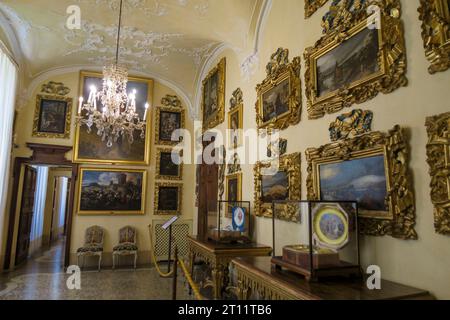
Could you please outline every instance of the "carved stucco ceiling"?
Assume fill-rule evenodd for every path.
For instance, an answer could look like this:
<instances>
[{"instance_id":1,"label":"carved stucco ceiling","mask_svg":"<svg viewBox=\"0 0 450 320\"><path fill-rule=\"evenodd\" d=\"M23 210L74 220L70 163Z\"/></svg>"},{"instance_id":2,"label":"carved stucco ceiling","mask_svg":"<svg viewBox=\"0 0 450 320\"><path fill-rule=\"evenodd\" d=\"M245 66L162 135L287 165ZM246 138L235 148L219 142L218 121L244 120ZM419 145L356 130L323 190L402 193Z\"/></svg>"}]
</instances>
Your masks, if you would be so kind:
<instances>
[{"instance_id":1,"label":"carved stucco ceiling","mask_svg":"<svg viewBox=\"0 0 450 320\"><path fill-rule=\"evenodd\" d=\"M128 66L132 72L139 71L159 76L178 85L191 100L194 94L195 84L202 66L211 54L219 45L226 44L238 50L245 50L248 46L250 25L255 16L259 0L124 0L123 26L120 61ZM83 66L96 66L100 67L114 59L119 0L0 0L0 9L12 28L19 42L28 76L32 78L44 72L57 68ZM79 5L81 11L82 25L81 30L69 30L66 26L68 15L66 11L69 5Z\"/></svg>"}]
</instances>

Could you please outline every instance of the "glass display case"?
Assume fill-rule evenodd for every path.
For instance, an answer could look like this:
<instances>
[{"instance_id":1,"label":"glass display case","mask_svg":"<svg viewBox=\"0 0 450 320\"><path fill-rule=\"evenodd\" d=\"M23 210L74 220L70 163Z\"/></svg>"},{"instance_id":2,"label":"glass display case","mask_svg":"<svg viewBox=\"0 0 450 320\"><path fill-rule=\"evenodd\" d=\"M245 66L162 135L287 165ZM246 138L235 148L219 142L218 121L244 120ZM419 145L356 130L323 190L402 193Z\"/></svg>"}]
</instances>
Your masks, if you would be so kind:
<instances>
[{"instance_id":1,"label":"glass display case","mask_svg":"<svg viewBox=\"0 0 450 320\"><path fill-rule=\"evenodd\" d=\"M244 242L246 243L251 242L250 226L251 222L250 220L251 216L251 205L249 201L221 201L218 202L217 214L212 214L208 215L208 239L219 242L227 243L240 242Z\"/></svg>"},{"instance_id":2,"label":"glass display case","mask_svg":"<svg viewBox=\"0 0 450 320\"><path fill-rule=\"evenodd\" d=\"M302 275L308 280L318 280L325 277L344 276L350 276L361 277L359 246L358 215L358 203L351 201L336 201L332 202L322 201L277 201L272 203L273 217L273 249L272 266L275 270L280 269L286 269ZM288 211L291 220L287 221L277 218L285 216Z\"/></svg>"}]
</instances>

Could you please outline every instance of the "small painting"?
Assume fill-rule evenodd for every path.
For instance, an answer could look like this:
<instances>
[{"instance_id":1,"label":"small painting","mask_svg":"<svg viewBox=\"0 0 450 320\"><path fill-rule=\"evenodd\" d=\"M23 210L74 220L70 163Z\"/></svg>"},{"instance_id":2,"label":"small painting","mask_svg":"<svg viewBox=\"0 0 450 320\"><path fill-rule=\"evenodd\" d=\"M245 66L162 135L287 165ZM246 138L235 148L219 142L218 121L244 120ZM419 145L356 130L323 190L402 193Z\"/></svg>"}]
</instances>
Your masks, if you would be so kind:
<instances>
[{"instance_id":1,"label":"small painting","mask_svg":"<svg viewBox=\"0 0 450 320\"><path fill-rule=\"evenodd\" d=\"M155 190L155 207L157 215L168 215L172 214L179 215L181 210L181 188L182 188L180 184L162 183L157 183Z\"/></svg>"},{"instance_id":2,"label":"small painting","mask_svg":"<svg viewBox=\"0 0 450 320\"><path fill-rule=\"evenodd\" d=\"M229 146L234 149L241 145L242 145L243 139L242 135L243 133L242 128L243 130L243 109L242 104L231 111L229 113Z\"/></svg>"},{"instance_id":3,"label":"small painting","mask_svg":"<svg viewBox=\"0 0 450 320\"><path fill-rule=\"evenodd\" d=\"M265 123L277 118L279 118L286 114L290 112L289 106L290 88L290 82L289 77L277 85L263 94L262 99L262 109L263 122Z\"/></svg>"},{"instance_id":4,"label":"small painting","mask_svg":"<svg viewBox=\"0 0 450 320\"><path fill-rule=\"evenodd\" d=\"M338 46L317 59L316 63L317 71L317 96L321 97L325 96L345 87L364 80L376 74L380 69L378 58L379 46L378 30L365 28L364 29Z\"/></svg>"},{"instance_id":5,"label":"small painting","mask_svg":"<svg viewBox=\"0 0 450 320\"><path fill-rule=\"evenodd\" d=\"M274 201L284 201L289 199L289 181L288 174L284 171L280 171L273 175L262 175L262 203L270 203Z\"/></svg>"},{"instance_id":6,"label":"small painting","mask_svg":"<svg viewBox=\"0 0 450 320\"><path fill-rule=\"evenodd\" d=\"M140 170L124 170L88 169L82 168L79 193L78 214L82 214L144 214L145 208L145 199L146 171Z\"/></svg>"},{"instance_id":7,"label":"small painting","mask_svg":"<svg viewBox=\"0 0 450 320\"><path fill-rule=\"evenodd\" d=\"M213 69L203 81L202 86L202 90L203 94L202 99L202 113L203 127L204 131L215 127L224 121L225 111L225 76L226 60L222 59L218 65Z\"/></svg>"},{"instance_id":8,"label":"small painting","mask_svg":"<svg viewBox=\"0 0 450 320\"><path fill-rule=\"evenodd\" d=\"M175 152L171 149L158 149L157 160L157 174L156 179L167 180L180 180L182 177L182 165L180 162L180 152Z\"/></svg>"},{"instance_id":9,"label":"small painting","mask_svg":"<svg viewBox=\"0 0 450 320\"><path fill-rule=\"evenodd\" d=\"M70 126L72 107L72 99L68 98L53 96L38 95L37 98L33 132L33 136L37 137L56 138L64 138L66 139L70 137Z\"/></svg>"},{"instance_id":10,"label":"small painting","mask_svg":"<svg viewBox=\"0 0 450 320\"><path fill-rule=\"evenodd\" d=\"M348 215L344 212L340 206L330 205L321 205L318 209L313 211L313 230L314 232L313 237L322 245L329 248L338 250L343 248L348 243L349 231Z\"/></svg>"},{"instance_id":11,"label":"small painting","mask_svg":"<svg viewBox=\"0 0 450 320\"><path fill-rule=\"evenodd\" d=\"M175 130L180 129L182 128L181 119L181 113L179 112L172 112L162 111L160 112L159 135L159 139L163 141L171 142L174 141L179 142L176 140L172 140L172 135Z\"/></svg>"},{"instance_id":12,"label":"small painting","mask_svg":"<svg viewBox=\"0 0 450 320\"><path fill-rule=\"evenodd\" d=\"M236 202L241 201L242 193L242 176L241 172L236 174L230 175L226 177L226 200L229 201L228 205L227 216L231 218L232 209L235 205L236 207Z\"/></svg>"},{"instance_id":13,"label":"small painting","mask_svg":"<svg viewBox=\"0 0 450 320\"><path fill-rule=\"evenodd\" d=\"M389 213L389 209L386 204L387 192L387 186L385 162L385 157L381 155L328 164L322 164L319 168L320 194L321 200L330 201L340 200L345 201L357 201L359 205L359 211L360 215L386 217Z\"/></svg>"}]
</instances>

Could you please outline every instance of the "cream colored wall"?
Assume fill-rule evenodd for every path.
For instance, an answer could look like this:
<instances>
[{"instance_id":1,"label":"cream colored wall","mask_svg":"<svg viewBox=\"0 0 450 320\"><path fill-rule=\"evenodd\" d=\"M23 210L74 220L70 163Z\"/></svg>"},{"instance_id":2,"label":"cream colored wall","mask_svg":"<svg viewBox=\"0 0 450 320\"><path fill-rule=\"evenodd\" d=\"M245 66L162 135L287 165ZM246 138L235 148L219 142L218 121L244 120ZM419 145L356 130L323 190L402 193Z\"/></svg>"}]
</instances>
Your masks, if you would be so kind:
<instances>
[{"instance_id":1,"label":"cream colored wall","mask_svg":"<svg viewBox=\"0 0 450 320\"><path fill-rule=\"evenodd\" d=\"M427 71L428 64L425 58L417 10L418 1L402 0L407 50L408 66L407 76L410 82L407 86L387 95L382 94L368 102L355 107L374 111L373 129L383 131L391 129L397 123L408 129L410 137L411 157L410 168L412 169L416 203L418 241L407 241L397 240L390 237L362 237L362 261L364 266L375 264L381 267L383 278L429 290L439 298L450 298L450 256L448 252L450 244L450 237L442 236L435 233L433 225L433 208L430 198L428 167L426 161L426 150L427 135L424 125L425 117L449 111L450 107L450 71L431 76ZM222 57L227 57L226 107L233 91L238 87L242 88L244 95L244 129L256 128L255 113L256 92L254 87L265 78L265 66L270 56L279 47L289 48L291 57L302 56L306 47L311 46L321 37L321 19L327 8L323 8L309 19L304 20L303 1L293 0L272 1L272 7L262 34L259 50L260 65L247 83L241 76L240 67L243 57L238 58L232 50L225 50L213 63L217 63ZM314 147L329 143L328 126L340 113L327 116L319 120L307 120L306 101L304 94L304 83L302 83L303 101L302 122L281 132L281 137L288 139L288 153L302 152L302 197L306 200L306 170L307 166L304 153L307 148ZM256 218L256 241L269 245L272 245L271 228L271 221L263 218ZM243 200L253 200L253 173L251 165L244 165L243 170ZM304 62L302 68L302 82L304 74ZM226 128L226 121L219 128Z\"/></svg>"},{"instance_id":2,"label":"cream colored wall","mask_svg":"<svg viewBox=\"0 0 450 320\"><path fill-rule=\"evenodd\" d=\"M104 250L105 256L103 265L111 265L111 257L112 247L118 243L118 230L125 225L130 225L136 227L138 231L138 245L140 253L138 263L146 263L150 261L149 253L150 247L149 240L148 225L152 223L152 219L166 219L167 217L155 216L153 210L156 156L156 148L154 144L154 130L155 111L152 112L153 122L151 145L151 164L147 166L107 166L81 165L87 167L146 169L148 173L145 215L139 216L80 216L74 211L71 244L71 264L76 261L76 249L83 245L85 228L94 225L100 225L106 229L105 244ZM13 157L29 157L33 153L25 145L29 142L36 143L72 146L75 134L74 125L74 118L77 106L79 72L72 72L66 74L50 77L37 86L32 95L34 98L39 92L42 84L50 81L62 82L71 89L69 96L74 98L72 114L72 127L70 139L53 139L32 137L33 117L36 103L35 98L31 99L23 109L18 114L16 131L17 131L16 143L18 147L14 150ZM194 198L194 188L190 188L188 183L184 183L182 206L182 219L191 220L193 216ZM162 98L168 94L175 95L175 91L156 81L154 85L152 106L159 106ZM183 171L184 181L194 181L195 171L193 165L185 165ZM186 111L186 128L192 132L193 124ZM3 256L5 251L6 233L4 232L2 251ZM2 228L6 230L8 222L5 216ZM65 155L67 159L72 160L72 151ZM11 200L11 183L8 194ZM6 211L9 214L10 202ZM182 101L183 106L187 105Z\"/></svg>"}]
</instances>

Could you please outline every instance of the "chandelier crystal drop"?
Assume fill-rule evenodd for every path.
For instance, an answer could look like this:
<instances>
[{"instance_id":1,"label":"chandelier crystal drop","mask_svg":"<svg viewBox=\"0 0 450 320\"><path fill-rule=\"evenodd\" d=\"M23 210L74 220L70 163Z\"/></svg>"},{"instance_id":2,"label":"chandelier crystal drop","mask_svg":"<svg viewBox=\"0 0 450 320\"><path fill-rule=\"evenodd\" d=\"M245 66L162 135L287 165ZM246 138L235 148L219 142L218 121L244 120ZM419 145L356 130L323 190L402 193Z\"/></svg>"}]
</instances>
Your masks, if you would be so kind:
<instances>
[{"instance_id":1,"label":"chandelier crystal drop","mask_svg":"<svg viewBox=\"0 0 450 320\"><path fill-rule=\"evenodd\" d=\"M114 64L103 67L103 79L102 90L99 92L95 86L90 87L90 92L88 100L84 104L84 98L80 97L79 102L77 122L81 125L86 125L88 133L91 133L93 125L97 130L97 134L102 137L102 141L106 141L107 147L112 147L122 136L122 139L126 138L130 144L134 142L135 131L141 131L140 138L145 140L145 134L149 104L145 103L145 113L143 119L141 120L136 110L136 89L127 94L128 72L126 68L118 64L119 52L122 11L122 0L120 4L119 22L117 40L116 59Z\"/></svg>"}]
</instances>

